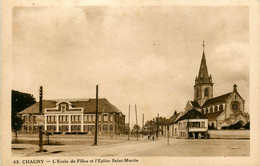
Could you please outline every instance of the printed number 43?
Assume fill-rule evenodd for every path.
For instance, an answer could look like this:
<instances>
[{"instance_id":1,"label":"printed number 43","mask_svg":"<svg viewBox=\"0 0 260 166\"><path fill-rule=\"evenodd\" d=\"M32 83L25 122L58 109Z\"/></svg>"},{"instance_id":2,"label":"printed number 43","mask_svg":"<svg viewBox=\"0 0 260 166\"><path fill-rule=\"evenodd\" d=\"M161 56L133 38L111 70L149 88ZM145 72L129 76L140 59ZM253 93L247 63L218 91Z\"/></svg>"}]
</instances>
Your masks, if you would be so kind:
<instances>
[{"instance_id":1,"label":"printed number 43","mask_svg":"<svg viewBox=\"0 0 260 166\"><path fill-rule=\"evenodd\" d=\"M15 164L19 164L19 160L14 160L13 163Z\"/></svg>"}]
</instances>

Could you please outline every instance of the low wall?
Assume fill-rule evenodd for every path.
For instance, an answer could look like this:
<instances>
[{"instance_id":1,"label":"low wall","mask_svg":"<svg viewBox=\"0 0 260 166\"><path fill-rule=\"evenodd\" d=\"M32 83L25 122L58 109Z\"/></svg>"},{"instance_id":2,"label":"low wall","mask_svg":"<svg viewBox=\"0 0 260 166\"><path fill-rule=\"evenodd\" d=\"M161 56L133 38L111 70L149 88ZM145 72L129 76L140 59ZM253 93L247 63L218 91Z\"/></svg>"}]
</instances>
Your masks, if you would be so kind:
<instances>
[{"instance_id":1,"label":"low wall","mask_svg":"<svg viewBox=\"0 0 260 166\"><path fill-rule=\"evenodd\" d=\"M208 133L209 134L209 138L214 139L250 139L250 130L209 130Z\"/></svg>"}]
</instances>

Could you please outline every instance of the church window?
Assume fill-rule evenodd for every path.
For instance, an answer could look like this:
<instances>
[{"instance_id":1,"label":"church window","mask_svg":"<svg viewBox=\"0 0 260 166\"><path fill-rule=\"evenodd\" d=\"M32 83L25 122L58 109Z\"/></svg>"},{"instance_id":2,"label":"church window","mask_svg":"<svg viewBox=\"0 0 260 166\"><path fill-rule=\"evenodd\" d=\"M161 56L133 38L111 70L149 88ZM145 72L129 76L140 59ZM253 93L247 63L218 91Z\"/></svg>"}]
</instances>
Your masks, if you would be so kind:
<instances>
[{"instance_id":1,"label":"church window","mask_svg":"<svg viewBox=\"0 0 260 166\"><path fill-rule=\"evenodd\" d=\"M216 105L214 111L217 112L218 111L218 107Z\"/></svg>"},{"instance_id":2,"label":"church window","mask_svg":"<svg viewBox=\"0 0 260 166\"><path fill-rule=\"evenodd\" d=\"M219 110L222 111L223 110L223 106L222 103L219 107Z\"/></svg>"},{"instance_id":3,"label":"church window","mask_svg":"<svg viewBox=\"0 0 260 166\"><path fill-rule=\"evenodd\" d=\"M209 92L208 88L205 88L204 91L204 96L207 97L209 96Z\"/></svg>"},{"instance_id":4,"label":"church window","mask_svg":"<svg viewBox=\"0 0 260 166\"><path fill-rule=\"evenodd\" d=\"M234 110L238 110L238 106L239 107L237 103L233 103L235 104L232 104L232 109Z\"/></svg>"},{"instance_id":5,"label":"church window","mask_svg":"<svg viewBox=\"0 0 260 166\"><path fill-rule=\"evenodd\" d=\"M208 111L208 108L206 108L206 113L210 113Z\"/></svg>"},{"instance_id":6,"label":"church window","mask_svg":"<svg viewBox=\"0 0 260 166\"><path fill-rule=\"evenodd\" d=\"M210 113L213 113L213 107L210 107Z\"/></svg>"},{"instance_id":7,"label":"church window","mask_svg":"<svg viewBox=\"0 0 260 166\"><path fill-rule=\"evenodd\" d=\"M199 89L197 87L196 93L196 97L199 97Z\"/></svg>"},{"instance_id":8,"label":"church window","mask_svg":"<svg viewBox=\"0 0 260 166\"><path fill-rule=\"evenodd\" d=\"M202 113L204 114L204 109L202 109Z\"/></svg>"}]
</instances>

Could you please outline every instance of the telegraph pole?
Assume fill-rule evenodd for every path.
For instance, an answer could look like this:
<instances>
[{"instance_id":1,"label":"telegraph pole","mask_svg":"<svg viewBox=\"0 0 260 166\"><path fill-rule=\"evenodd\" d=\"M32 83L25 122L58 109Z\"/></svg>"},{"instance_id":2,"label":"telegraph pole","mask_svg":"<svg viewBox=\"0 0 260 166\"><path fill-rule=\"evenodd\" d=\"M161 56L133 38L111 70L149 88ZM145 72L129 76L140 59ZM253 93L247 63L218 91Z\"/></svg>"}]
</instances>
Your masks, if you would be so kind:
<instances>
[{"instance_id":1,"label":"telegraph pole","mask_svg":"<svg viewBox=\"0 0 260 166\"><path fill-rule=\"evenodd\" d=\"M142 122L142 136L143 138L143 134L144 130L143 131L144 127L144 115L143 113Z\"/></svg>"},{"instance_id":2,"label":"telegraph pole","mask_svg":"<svg viewBox=\"0 0 260 166\"><path fill-rule=\"evenodd\" d=\"M187 130L188 132L187 131L188 135L187 137L189 138L189 110L188 113L188 117L187 126Z\"/></svg>"},{"instance_id":3,"label":"telegraph pole","mask_svg":"<svg viewBox=\"0 0 260 166\"><path fill-rule=\"evenodd\" d=\"M98 85L96 85L96 111L95 115L96 113L95 120L95 131L94 146L98 145L97 144L97 138L98 126L97 128L98 122Z\"/></svg>"},{"instance_id":4,"label":"telegraph pole","mask_svg":"<svg viewBox=\"0 0 260 166\"><path fill-rule=\"evenodd\" d=\"M138 139L138 129L137 116L137 108L135 103L135 108L136 120L136 124L137 136L137 141Z\"/></svg>"},{"instance_id":5,"label":"telegraph pole","mask_svg":"<svg viewBox=\"0 0 260 166\"><path fill-rule=\"evenodd\" d=\"M171 126L166 126L167 128L167 145L169 145L169 127Z\"/></svg>"},{"instance_id":6,"label":"telegraph pole","mask_svg":"<svg viewBox=\"0 0 260 166\"><path fill-rule=\"evenodd\" d=\"M156 137L158 140L159 128L159 112L157 115L157 124Z\"/></svg>"},{"instance_id":7,"label":"telegraph pole","mask_svg":"<svg viewBox=\"0 0 260 166\"><path fill-rule=\"evenodd\" d=\"M38 126L39 130L39 152L43 152L43 141L42 143L43 139L42 130L43 126L41 125ZM39 95L39 111L40 117L42 114L42 104L43 92L43 88L44 87L40 86Z\"/></svg>"},{"instance_id":8,"label":"telegraph pole","mask_svg":"<svg viewBox=\"0 0 260 166\"><path fill-rule=\"evenodd\" d=\"M129 103L129 108L128 121L129 125L128 126L128 141L130 138L129 139L130 133L130 105Z\"/></svg>"}]
</instances>

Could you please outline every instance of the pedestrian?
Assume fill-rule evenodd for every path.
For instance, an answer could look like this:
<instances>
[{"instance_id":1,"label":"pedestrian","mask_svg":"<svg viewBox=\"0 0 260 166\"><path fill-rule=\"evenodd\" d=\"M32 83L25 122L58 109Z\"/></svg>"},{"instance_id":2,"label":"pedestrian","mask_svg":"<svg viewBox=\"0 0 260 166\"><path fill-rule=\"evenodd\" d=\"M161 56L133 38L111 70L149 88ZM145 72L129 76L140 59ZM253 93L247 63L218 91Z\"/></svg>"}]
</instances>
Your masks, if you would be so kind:
<instances>
[{"instance_id":1,"label":"pedestrian","mask_svg":"<svg viewBox=\"0 0 260 166\"><path fill-rule=\"evenodd\" d=\"M152 138L154 141L154 136Z\"/></svg>"}]
</instances>

